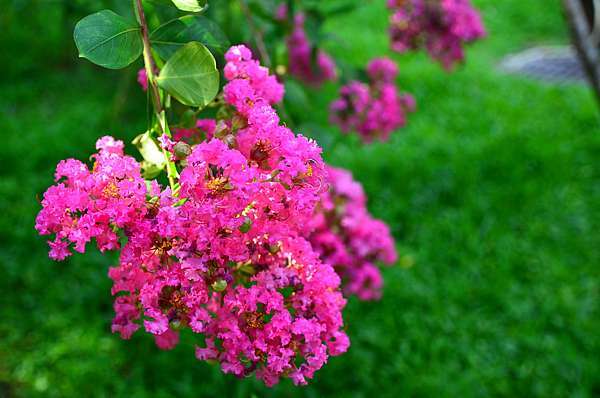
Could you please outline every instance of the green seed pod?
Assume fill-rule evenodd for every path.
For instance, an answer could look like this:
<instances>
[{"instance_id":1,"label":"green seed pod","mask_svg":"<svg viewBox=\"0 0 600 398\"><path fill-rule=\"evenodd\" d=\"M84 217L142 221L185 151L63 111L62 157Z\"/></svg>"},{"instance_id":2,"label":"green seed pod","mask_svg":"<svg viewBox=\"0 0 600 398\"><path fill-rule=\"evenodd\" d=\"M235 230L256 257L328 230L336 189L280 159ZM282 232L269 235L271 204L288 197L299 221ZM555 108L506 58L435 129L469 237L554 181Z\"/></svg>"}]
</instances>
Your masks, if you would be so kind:
<instances>
[{"instance_id":1,"label":"green seed pod","mask_svg":"<svg viewBox=\"0 0 600 398\"><path fill-rule=\"evenodd\" d=\"M231 134L228 134L222 138L223 142L230 148L234 148L235 146L236 141L235 140L235 136Z\"/></svg>"},{"instance_id":2,"label":"green seed pod","mask_svg":"<svg viewBox=\"0 0 600 398\"><path fill-rule=\"evenodd\" d=\"M275 254L278 253L281 248L281 246L278 242L277 244L273 244L269 245L269 251L271 254Z\"/></svg>"},{"instance_id":3,"label":"green seed pod","mask_svg":"<svg viewBox=\"0 0 600 398\"><path fill-rule=\"evenodd\" d=\"M227 283L225 280L221 279L217 280L218 281L213 282L211 286L214 291L219 292L223 292L227 287Z\"/></svg>"},{"instance_id":4,"label":"green seed pod","mask_svg":"<svg viewBox=\"0 0 600 398\"><path fill-rule=\"evenodd\" d=\"M180 160L184 159L191 154L192 150L190 145L182 141L180 141L175 144L174 148L174 153L177 159Z\"/></svg>"},{"instance_id":5,"label":"green seed pod","mask_svg":"<svg viewBox=\"0 0 600 398\"><path fill-rule=\"evenodd\" d=\"M242 233L246 233L250 230L252 225L252 221L249 217L245 217L244 222L239 228L239 229Z\"/></svg>"},{"instance_id":6,"label":"green seed pod","mask_svg":"<svg viewBox=\"0 0 600 398\"><path fill-rule=\"evenodd\" d=\"M230 130L223 120L219 120L221 121L218 121L215 129L214 134L215 137L220 139L224 137L230 133Z\"/></svg>"}]
</instances>

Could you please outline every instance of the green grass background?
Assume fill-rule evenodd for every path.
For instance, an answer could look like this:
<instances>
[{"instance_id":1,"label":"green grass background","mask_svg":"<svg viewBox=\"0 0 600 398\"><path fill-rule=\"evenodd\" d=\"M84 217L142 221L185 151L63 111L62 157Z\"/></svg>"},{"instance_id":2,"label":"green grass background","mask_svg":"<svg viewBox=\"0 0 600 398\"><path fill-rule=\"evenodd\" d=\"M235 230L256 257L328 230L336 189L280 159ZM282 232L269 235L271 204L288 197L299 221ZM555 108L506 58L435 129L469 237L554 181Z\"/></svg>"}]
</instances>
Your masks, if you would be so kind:
<instances>
[{"instance_id":1,"label":"green grass background","mask_svg":"<svg viewBox=\"0 0 600 398\"><path fill-rule=\"evenodd\" d=\"M309 109L302 110L315 122L300 129L317 133L327 151L325 157L333 164L351 169L368 191L372 213L390 224L408 268L398 265L385 270L385 293L380 303L363 303L351 298L344 314L352 344L348 354L330 360L307 388L295 388L288 380L269 390L253 379L239 380L193 358L194 337L186 334L176 350L161 353L147 335L139 332L130 342L110 333L111 308L110 283L105 273L116 257L91 251L60 264L47 260L45 239L37 236L33 228L39 197L50 183L56 162L67 157L88 158L97 137L108 133L129 140L145 128L145 98L133 81L135 67L124 73L101 70L84 61L76 61L70 37L74 21L84 15L64 14L55 1L17 1L0 18L6 34L0 36L3 70L0 80L0 397L220 397L310 397L487 396L588 397L600 395L600 313L599 309L600 253L600 132L597 106L587 88L577 85L551 85L501 73L495 65L504 54L537 44L565 43L568 39L557 0L478 0L490 37L470 48L466 65L449 75L423 55L396 56L402 71L398 83L417 97L419 109L408 125L387 143L362 146L356 138L340 138L336 132L314 126L327 123L326 105L336 93L333 85L309 96ZM352 65L364 65L369 58L386 54L386 13L381 0L370 3L361 12L330 22L327 28L335 36L328 49Z\"/></svg>"}]
</instances>

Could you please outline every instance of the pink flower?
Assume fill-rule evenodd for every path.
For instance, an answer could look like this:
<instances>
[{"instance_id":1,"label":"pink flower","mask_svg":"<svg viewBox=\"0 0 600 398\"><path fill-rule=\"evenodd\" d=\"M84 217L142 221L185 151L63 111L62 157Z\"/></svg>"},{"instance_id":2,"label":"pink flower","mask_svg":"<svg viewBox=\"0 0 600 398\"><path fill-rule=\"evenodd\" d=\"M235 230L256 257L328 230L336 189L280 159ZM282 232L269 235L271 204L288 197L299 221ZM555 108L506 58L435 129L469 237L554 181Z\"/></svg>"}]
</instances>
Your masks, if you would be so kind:
<instances>
[{"instance_id":1,"label":"pink flower","mask_svg":"<svg viewBox=\"0 0 600 398\"><path fill-rule=\"evenodd\" d=\"M337 69L334 60L325 51L321 50L316 51L316 57L314 56L313 47L309 41L304 28L305 17L303 13L299 13L294 16L294 28L287 40L289 59L289 70L291 75L296 77L306 83L311 85L318 86L327 81L333 81L337 79Z\"/></svg>"},{"instance_id":2,"label":"pink flower","mask_svg":"<svg viewBox=\"0 0 600 398\"><path fill-rule=\"evenodd\" d=\"M168 135L164 134L159 137L158 138L161 148L168 152L173 152L173 149L176 143L168 136Z\"/></svg>"},{"instance_id":3,"label":"pink flower","mask_svg":"<svg viewBox=\"0 0 600 398\"><path fill-rule=\"evenodd\" d=\"M186 129L182 128L178 128L174 129L173 136L174 141L185 141L191 144L196 144L202 141L212 139L216 129L216 121L213 119L197 119L195 128L190 128Z\"/></svg>"},{"instance_id":4,"label":"pink flower","mask_svg":"<svg viewBox=\"0 0 600 398\"><path fill-rule=\"evenodd\" d=\"M252 53L247 47L241 45L232 47L226 54L225 58L227 62L224 71L226 79L232 81L234 87L242 82L245 82L243 91L238 94L253 101L259 99L261 99L271 104L277 103L282 100L284 92L283 85L277 81L276 76L270 75L267 68L260 65L256 60L252 59ZM231 82L228 86L232 86ZM230 88L230 91L234 90Z\"/></svg>"},{"instance_id":5,"label":"pink flower","mask_svg":"<svg viewBox=\"0 0 600 398\"><path fill-rule=\"evenodd\" d=\"M464 60L463 45L484 37L486 33L482 23L481 18L476 9L472 7L469 0L438 0L434 1L420 0L388 0L388 8L393 11L390 20L390 33L393 50L400 53L425 47L431 57L439 61L447 70L451 70L455 64Z\"/></svg>"},{"instance_id":6,"label":"pink flower","mask_svg":"<svg viewBox=\"0 0 600 398\"><path fill-rule=\"evenodd\" d=\"M320 149L315 142L295 134L281 123L272 104L282 99L283 86L251 57L245 46L235 46L227 52L225 97L227 112L217 120L198 121L197 128L212 138L194 145L185 162L181 162L178 195L154 181L147 184L141 176L139 163L123 154L123 143L106 136L98 141L93 167L72 159L58 163L55 185L46 191L35 226L42 235L54 234L50 255L57 260L70 255L70 248L83 252L93 238L101 250L120 249L119 263L109 270L115 309L112 331L127 340L138 330L151 334L160 349L171 349L179 343L179 330L187 329L202 336L204 343L194 351L198 360L217 360L223 371L241 377L254 374L270 386L287 376L299 384L305 384L330 357L347 351L350 342L343 330L342 310L346 302L340 290L340 278L329 263L323 263L307 239L317 204L323 192L326 173ZM158 138L165 150L171 150L173 141L165 136Z\"/></svg>"},{"instance_id":7,"label":"pink flower","mask_svg":"<svg viewBox=\"0 0 600 398\"><path fill-rule=\"evenodd\" d=\"M169 350L174 348L179 342L179 333L169 329L161 335L155 335L155 342L158 347L163 350Z\"/></svg>"},{"instance_id":8,"label":"pink flower","mask_svg":"<svg viewBox=\"0 0 600 398\"><path fill-rule=\"evenodd\" d=\"M372 263L380 262L390 265L398 261L393 239L387 226L381 221L372 218L366 207L366 199L361 185L352 179L352 175L347 171L327 166L329 189L321 195L321 203L312 221L313 231L309 236L309 240L323 262L331 264L344 282L344 290L347 295L356 294L360 300L374 300L380 298L383 281L380 272Z\"/></svg>"},{"instance_id":9,"label":"pink flower","mask_svg":"<svg viewBox=\"0 0 600 398\"><path fill-rule=\"evenodd\" d=\"M148 87L148 80L146 70L143 68L139 70L137 76L137 80L140 85L144 91L147 91Z\"/></svg>"},{"instance_id":10,"label":"pink flower","mask_svg":"<svg viewBox=\"0 0 600 398\"><path fill-rule=\"evenodd\" d=\"M395 78L398 74L398 68L394 62L388 58L377 58L370 62L367 68L367 73L372 81L383 83L381 84L394 83Z\"/></svg>"},{"instance_id":11,"label":"pink flower","mask_svg":"<svg viewBox=\"0 0 600 398\"><path fill-rule=\"evenodd\" d=\"M278 6L277 6L274 17L277 21L285 21L288 17L288 8L287 4L283 3Z\"/></svg>"},{"instance_id":12,"label":"pink flower","mask_svg":"<svg viewBox=\"0 0 600 398\"><path fill-rule=\"evenodd\" d=\"M356 81L351 82L340 89L340 98L334 101L330 106L331 114L330 118L331 122L340 126L343 132L357 131L365 142L370 142L375 139L387 140L391 133L406 124L406 113L414 111L415 105L414 98L407 94L399 94L395 82L398 70L395 64L387 58L373 59L367 67L367 72L370 79L369 85Z\"/></svg>"},{"instance_id":13,"label":"pink flower","mask_svg":"<svg viewBox=\"0 0 600 398\"><path fill-rule=\"evenodd\" d=\"M62 260L70 255L68 248L72 243L75 251L84 252L88 242L95 238L98 247L101 251L116 249L119 245L118 238L114 230L114 226L122 228L131 224L140 216L146 214L146 185L140 173L139 164L132 158L122 154L123 143L107 136L98 140L97 146L100 150L93 158L95 162L91 172L84 163L71 159L63 161L57 166L56 177L57 184L46 191L42 203L43 208L38 215L36 221L36 228L41 235L54 234L56 239L50 243L51 249L50 256L57 260Z\"/></svg>"}]
</instances>

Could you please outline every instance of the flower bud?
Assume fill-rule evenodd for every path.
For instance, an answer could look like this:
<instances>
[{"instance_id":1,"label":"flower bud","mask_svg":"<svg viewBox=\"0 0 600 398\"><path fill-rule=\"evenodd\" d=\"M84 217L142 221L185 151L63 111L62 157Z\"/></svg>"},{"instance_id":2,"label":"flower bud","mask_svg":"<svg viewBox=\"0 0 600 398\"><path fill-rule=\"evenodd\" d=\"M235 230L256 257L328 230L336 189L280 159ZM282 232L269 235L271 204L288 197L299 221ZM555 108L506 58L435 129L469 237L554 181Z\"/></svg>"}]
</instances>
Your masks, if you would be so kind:
<instances>
[{"instance_id":1,"label":"flower bud","mask_svg":"<svg viewBox=\"0 0 600 398\"><path fill-rule=\"evenodd\" d=\"M212 289L217 292L223 292L227 287L227 283L225 280L221 279L219 279L211 284Z\"/></svg>"},{"instance_id":2,"label":"flower bud","mask_svg":"<svg viewBox=\"0 0 600 398\"><path fill-rule=\"evenodd\" d=\"M175 156L177 160L181 160L186 158L191 154L192 150L190 145L182 141L178 141L175 145L173 149Z\"/></svg>"},{"instance_id":3,"label":"flower bud","mask_svg":"<svg viewBox=\"0 0 600 398\"><path fill-rule=\"evenodd\" d=\"M279 252L281 248L281 244L279 243L275 244L270 244L268 249L271 254L275 254Z\"/></svg>"},{"instance_id":4,"label":"flower bud","mask_svg":"<svg viewBox=\"0 0 600 398\"><path fill-rule=\"evenodd\" d=\"M244 222L239 228L239 229L242 233L246 233L251 229L252 225L252 221L249 217L245 217Z\"/></svg>"},{"instance_id":5,"label":"flower bud","mask_svg":"<svg viewBox=\"0 0 600 398\"><path fill-rule=\"evenodd\" d=\"M247 119L239 115L235 115L232 119L232 126L231 128L234 132L246 127L247 127L248 124Z\"/></svg>"},{"instance_id":6,"label":"flower bud","mask_svg":"<svg viewBox=\"0 0 600 398\"><path fill-rule=\"evenodd\" d=\"M222 138L229 134L230 131L226 123L222 120L219 120L215 128L214 135L217 138Z\"/></svg>"},{"instance_id":7,"label":"flower bud","mask_svg":"<svg viewBox=\"0 0 600 398\"><path fill-rule=\"evenodd\" d=\"M222 139L225 144L230 148L234 148L236 143L235 138L232 134L228 134Z\"/></svg>"}]
</instances>

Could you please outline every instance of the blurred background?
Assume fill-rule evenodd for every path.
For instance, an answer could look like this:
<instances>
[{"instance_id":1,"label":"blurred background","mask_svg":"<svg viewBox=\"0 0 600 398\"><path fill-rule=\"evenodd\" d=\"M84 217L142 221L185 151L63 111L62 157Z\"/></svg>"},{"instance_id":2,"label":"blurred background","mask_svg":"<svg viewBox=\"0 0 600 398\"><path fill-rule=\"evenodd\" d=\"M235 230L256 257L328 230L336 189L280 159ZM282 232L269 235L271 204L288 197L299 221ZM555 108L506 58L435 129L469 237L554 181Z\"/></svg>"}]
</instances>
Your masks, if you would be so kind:
<instances>
[{"instance_id":1,"label":"blurred background","mask_svg":"<svg viewBox=\"0 0 600 398\"><path fill-rule=\"evenodd\" d=\"M298 388L286 380L270 390L253 379L239 380L193 358L193 336L185 335L176 350L162 353L147 334L138 333L128 342L109 332L113 314L107 270L116 257L92 251L57 264L48 259L46 242L33 229L41 194L52 182L55 163L68 156L86 160L99 136L107 134L129 141L146 128L146 98L134 80L140 63L122 71L107 71L78 58L71 36L75 22L87 14L104 8L101 1L2 0L0 14L0 136L0 397L132 396L137 397L258 397L539 396L600 396L600 134L597 103L583 81L564 82L506 73L502 65L506 57L535 46L564 45L570 42L558 0L472 0L483 14L489 37L469 48L466 65L449 75L423 54L398 56L401 88L414 94L419 108L402 131L393 135L390 142L364 146L354 137L343 138L327 124L327 104L336 96L335 84L307 100L311 124L302 127L318 136L330 164L349 168L366 188L372 213L390 224L402 257L398 265L385 269L384 299L371 304L351 298L344 315L352 345L347 354L331 359L308 387ZM360 11L328 22L327 29L342 39L327 48L333 55L359 67L375 56L388 54L387 13L383 0L371 2Z\"/></svg>"}]
</instances>

